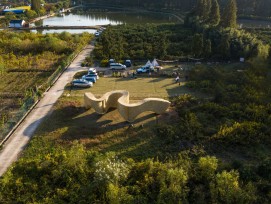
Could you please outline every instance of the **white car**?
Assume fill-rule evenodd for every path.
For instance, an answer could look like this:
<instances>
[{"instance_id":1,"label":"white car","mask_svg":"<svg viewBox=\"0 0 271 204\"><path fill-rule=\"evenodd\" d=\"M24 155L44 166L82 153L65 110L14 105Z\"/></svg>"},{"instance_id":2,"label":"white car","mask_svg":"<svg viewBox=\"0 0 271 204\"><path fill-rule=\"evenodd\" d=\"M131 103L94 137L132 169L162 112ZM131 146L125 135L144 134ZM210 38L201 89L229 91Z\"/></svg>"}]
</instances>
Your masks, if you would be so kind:
<instances>
[{"instance_id":1,"label":"white car","mask_svg":"<svg viewBox=\"0 0 271 204\"><path fill-rule=\"evenodd\" d=\"M146 73L153 72L154 71L154 67L152 66L144 66L142 67L138 69L137 68L137 73Z\"/></svg>"},{"instance_id":2,"label":"white car","mask_svg":"<svg viewBox=\"0 0 271 204\"><path fill-rule=\"evenodd\" d=\"M74 79L71 84L73 85L71 86L82 87L92 87L93 85L93 83L84 79Z\"/></svg>"},{"instance_id":3,"label":"white car","mask_svg":"<svg viewBox=\"0 0 271 204\"><path fill-rule=\"evenodd\" d=\"M94 33L95 37L99 37L100 33L100 32L97 31Z\"/></svg>"},{"instance_id":4,"label":"white car","mask_svg":"<svg viewBox=\"0 0 271 204\"><path fill-rule=\"evenodd\" d=\"M126 70L126 66L120 63L111 63L110 65L110 69L115 70Z\"/></svg>"},{"instance_id":5,"label":"white car","mask_svg":"<svg viewBox=\"0 0 271 204\"><path fill-rule=\"evenodd\" d=\"M89 74L97 73L97 70L94 68L89 68L88 73Z\"/></svg>"}]
</instances>

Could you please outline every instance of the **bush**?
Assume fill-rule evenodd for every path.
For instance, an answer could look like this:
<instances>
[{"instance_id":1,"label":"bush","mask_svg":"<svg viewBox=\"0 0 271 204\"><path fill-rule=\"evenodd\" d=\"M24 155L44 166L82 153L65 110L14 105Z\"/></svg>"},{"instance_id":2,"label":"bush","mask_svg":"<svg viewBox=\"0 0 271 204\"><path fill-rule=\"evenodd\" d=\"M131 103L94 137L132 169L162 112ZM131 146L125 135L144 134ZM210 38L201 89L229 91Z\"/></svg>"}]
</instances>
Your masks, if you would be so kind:
<instances>
[{"instance_id":1,"label":"bush","mask_svg":"<svg viewBox=\"0 0 271 204\"><path fill-rule=\"evenodd\" d=\"M109 63L109 60L105 59L103 59L102 61L101 59L100 66L101 67L108 67Z\"/></svg>"},{"instance_id":2,"label":"bush","mask_svg":"<svg viewBox=\"0 0 271 204\"><path fill-rule=\"evenodd\" d=\"M198 166L199 170L198 175L199 173L199 178L203 179L204 180L210 181L211 179L215 177L215 172L217 169L218 165L218 161L216 157L208 156L204 157L200 157L199 161L198 162Z\"/></svg>"},{"instance_id":3,"label":"bush","mask_svg":"<svg viewBox=\"0 0 271 204\"><path fill-rule=\"evenodd\" d=\"M266 159L262 162L261 163L259 166L257 171L259 175L266 179L269 179L267 180L271 181L271 158L268 158Z\"/></svg>"},{"instance_id":4,"label":"bush","mask_svg":"<svg viewBox=\"0 0 271 204\"><path fill-rule=\"evenodd\" d=\"M171 126L172 125L168 125L162 124L164 125L159 125L156 130L157 132L157 136L164 139L169 143L176 141L179 137L176 132L175 127Z\"/></svg>"},{"instance_id":5,"label":"bush","mask_svg":"<svg viewBox=\"0 0 271 204\"><path fill-rule=\"evenodd\" d=\"M217 134L213 137L216 139L221 140L229 144L246 145L254 145L260 143L265 137L264 135L266 131L265 128L262 123L253 122L245 121L245 122L238 123L240 122L235 122L234 124L230 126L226 125L221 127Z\"/></svg>"}]
</instances>

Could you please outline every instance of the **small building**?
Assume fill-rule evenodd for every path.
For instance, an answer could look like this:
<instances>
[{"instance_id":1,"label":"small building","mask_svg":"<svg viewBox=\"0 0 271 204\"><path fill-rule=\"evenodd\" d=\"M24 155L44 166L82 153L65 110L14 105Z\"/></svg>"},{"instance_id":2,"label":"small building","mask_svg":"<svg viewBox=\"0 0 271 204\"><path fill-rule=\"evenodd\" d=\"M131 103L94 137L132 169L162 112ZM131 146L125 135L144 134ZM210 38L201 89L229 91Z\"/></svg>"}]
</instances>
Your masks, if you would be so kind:
<instances>
[{"instance_id":1,"label":"small building","mask_svg":"<svg viewBox=\"0 0 271 204\"><path fill-rule=\"evenodd\" d=\"M12 28L21 28L25 26L26 22L23 20L11 20L9 24L9 27Z\"/></svg>"}]
</instances>

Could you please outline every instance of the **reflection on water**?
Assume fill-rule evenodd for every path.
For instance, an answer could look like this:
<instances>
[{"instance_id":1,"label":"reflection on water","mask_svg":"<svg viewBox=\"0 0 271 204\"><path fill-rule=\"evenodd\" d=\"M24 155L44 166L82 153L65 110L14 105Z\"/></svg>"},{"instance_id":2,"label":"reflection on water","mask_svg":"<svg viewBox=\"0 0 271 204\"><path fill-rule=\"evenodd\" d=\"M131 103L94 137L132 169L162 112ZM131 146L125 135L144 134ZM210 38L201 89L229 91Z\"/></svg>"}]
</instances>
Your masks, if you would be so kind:
<instances>
[{"instance_id":1,"label":"reflection on water","mask_svg":"<svg viewBox=\"0 0 271 204\"><path fill-rule=\"evenodd\" d=\"M106 16L102 17L94 15L83 15L71 14L67 14L69 15L57 16L56 16L46 19L43 20L43 25L58 26L85 26L104 25L110 24L114 25L117 24L121 24L122 22L114 20L112 20Z\"/></svg>"},{"instance_id":2,"label":"reflection on water","mask_svg":"<svg viewBox=\"0 0 271 204\"><path fill-rule=\"evenodd\" d=\"M86 26L103 25L107 25L109 24L114 25L121 24L156 23L173 22L177 22L178 20L177 18L169 14L148 13L146 12L139 13L133 12L127 13L129 12L108 12L104 13L90 13L78 14L74 13L51 17L35 23L35 26L47 26L45 25L54 26ZM72 33L79 33L87 31L94 34L95 30L64 30ZM65 31L63 30L43 30L42 33L47 33L60 32ZM32 32L37 32L36 30Z\"/></svg>"},{"instance_id":3,"label":"reflection on water","mask_svg":"<svg viewBox=\"0 0 271 204\"><path fill-rule=\"evenodd\" d=\"M73 34L80 34L84 32L86 32L94 34L96 31L97 30L87 29L64 29L66 30L62 29L58 29L54 30L55 29L46 30L46 29L44 30L31 30L31 32L44 34L49 33L60 33L65 31L70 33Z\"/></svg>"}]
</instances>

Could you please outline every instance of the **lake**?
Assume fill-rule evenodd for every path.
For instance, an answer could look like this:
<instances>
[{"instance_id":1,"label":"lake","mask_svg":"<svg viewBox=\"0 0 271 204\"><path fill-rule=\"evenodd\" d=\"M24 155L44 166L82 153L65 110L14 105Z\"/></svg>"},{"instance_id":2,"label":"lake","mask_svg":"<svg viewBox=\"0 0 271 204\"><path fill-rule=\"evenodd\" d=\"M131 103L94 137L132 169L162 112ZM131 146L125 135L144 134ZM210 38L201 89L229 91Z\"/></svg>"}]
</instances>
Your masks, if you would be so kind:
<instances>
[{"instance_id":1,"label":"lake","mask_svg":"<svg viewBox=\"0 0 271 204\"><path fill-rule=\"evenodd\" d=\"M102 12L91 13L87 12L88 13L73 13L67 14L51 17L35 23L35 25L39 25L47 26L45 25L54 26L88 26L101 25L105 25L112 24L110 25L125 24L136 24L159 23L175 23L179 21L176 17L170 14L166 14L150 12L138 12L140 13L132 12L122 12L113 11L109 12L100 13ZM72 29L70 30L65 30L65 31L73 33L81 33L86 31L92 33L96 30L82 30ZM42 33L64 32L64 30L43 30ZM38 31L33 31L36 32Z\"/></svg>"}]
</instances>

